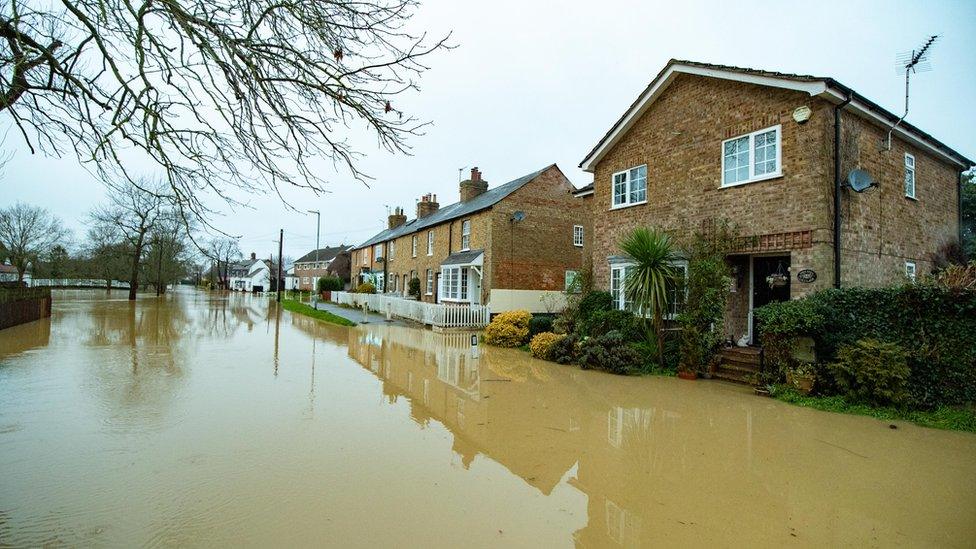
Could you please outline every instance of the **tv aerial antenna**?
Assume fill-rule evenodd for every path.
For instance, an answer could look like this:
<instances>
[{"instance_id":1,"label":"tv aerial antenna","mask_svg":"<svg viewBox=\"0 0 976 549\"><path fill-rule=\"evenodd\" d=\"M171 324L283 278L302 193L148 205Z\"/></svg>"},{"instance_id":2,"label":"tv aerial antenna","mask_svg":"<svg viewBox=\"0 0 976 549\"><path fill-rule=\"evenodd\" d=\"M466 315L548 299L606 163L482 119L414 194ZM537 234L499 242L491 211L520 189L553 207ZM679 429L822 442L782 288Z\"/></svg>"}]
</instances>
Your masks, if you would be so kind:
<instances>
[{"instance_id":1,"label":"tv aerial antenna","mask_svg":"<svg viewBox=\"0 0 976 549\"><path fill-rule=\"evenodd\" d=\"M889 130L885 143L885 150L890 152L891 146L891 137L893 132L904 120L907 116L909 109L909 89L910 77L913 73L920 72L927 72L932 70L930 59L930 52L932 47L939 37L939 35L932 35L919 47L909 52L903 52L897 56L897 69L899 74L904 70L905 78L905 109L904 113Z\"/></svg>"}]
</instances>

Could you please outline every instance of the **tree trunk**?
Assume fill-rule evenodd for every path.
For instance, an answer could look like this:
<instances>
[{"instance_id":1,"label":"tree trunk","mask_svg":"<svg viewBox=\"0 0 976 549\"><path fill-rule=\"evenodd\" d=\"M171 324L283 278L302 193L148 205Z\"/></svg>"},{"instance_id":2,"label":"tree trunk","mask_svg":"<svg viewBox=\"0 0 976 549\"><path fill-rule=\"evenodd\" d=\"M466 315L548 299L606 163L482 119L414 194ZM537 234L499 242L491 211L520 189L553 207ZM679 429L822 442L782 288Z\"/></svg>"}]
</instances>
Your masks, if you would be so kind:
<instances>
[{"instance_id":1,"label":"tree trunk","mask_svg":"<svg viewBox=\"0 0 976 549\"><path fill-rule=\"evenodd\" d=\"M130 278L130 286L128 298L131 302L135 300L138 286L139 271L139 267L145 232L140 232L136 244L133 258L132 271Z\"/></svg>"}]
</instances>

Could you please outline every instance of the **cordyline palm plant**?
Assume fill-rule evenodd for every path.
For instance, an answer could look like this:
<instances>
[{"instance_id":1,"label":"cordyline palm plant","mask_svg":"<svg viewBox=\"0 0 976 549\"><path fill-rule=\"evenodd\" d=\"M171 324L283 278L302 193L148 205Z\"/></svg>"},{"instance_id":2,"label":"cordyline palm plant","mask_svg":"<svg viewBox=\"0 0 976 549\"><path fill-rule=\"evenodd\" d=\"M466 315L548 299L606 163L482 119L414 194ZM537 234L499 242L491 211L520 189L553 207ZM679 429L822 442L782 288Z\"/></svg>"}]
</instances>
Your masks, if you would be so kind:
<instances>
[{"instance_id":1,"label":"cordyline palm plant","mask_svg":"<svg viewBox=\"0 0 976 549\"><path fill-rule=\"evenodd\" d=\"M663 317L668 308L668 286L674 276L673 262L677 260L673 240L667 233L655 228L638 227L625 236L619 244L620 250L630 257L634 264L627 269L624 284L624 289L627 300L633 303L634 312L645 319L649 317L653 319L653 326L656 334L659 365L663 366Z\"/></svg>"}]
</instances>

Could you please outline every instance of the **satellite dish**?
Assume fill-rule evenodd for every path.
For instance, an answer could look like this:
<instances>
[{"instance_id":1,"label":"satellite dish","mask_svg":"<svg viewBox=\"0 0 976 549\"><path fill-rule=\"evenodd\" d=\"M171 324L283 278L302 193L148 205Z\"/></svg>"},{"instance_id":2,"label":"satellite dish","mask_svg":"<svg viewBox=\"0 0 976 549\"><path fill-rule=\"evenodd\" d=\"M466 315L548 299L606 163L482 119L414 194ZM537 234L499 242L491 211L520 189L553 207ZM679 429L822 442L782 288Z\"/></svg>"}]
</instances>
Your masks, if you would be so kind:
<instances>
[{"instance_id":1,"label":"satellite dish","mask_svg":"<svg viewBox=\"0 0 976 549\"><path fill-rule=\"evenodd\" d=\"M858 169L852 169L848 176L847 183L854 191L860 193L868 189L868 188L876 186L877 184L866 170Z\"/></svg>"},{"instance_id":2,"label":"satellite dish","mask_svg":"<svg viewBox=\"0 0 976 549\"><path fill-rule=\"evenodd\" d=\"M512 220L516 222L519 222L523 221L525 217L525 213L523 211L519 210L520 211L515 211L512 216Z\"/></svg>"}]
</instances>

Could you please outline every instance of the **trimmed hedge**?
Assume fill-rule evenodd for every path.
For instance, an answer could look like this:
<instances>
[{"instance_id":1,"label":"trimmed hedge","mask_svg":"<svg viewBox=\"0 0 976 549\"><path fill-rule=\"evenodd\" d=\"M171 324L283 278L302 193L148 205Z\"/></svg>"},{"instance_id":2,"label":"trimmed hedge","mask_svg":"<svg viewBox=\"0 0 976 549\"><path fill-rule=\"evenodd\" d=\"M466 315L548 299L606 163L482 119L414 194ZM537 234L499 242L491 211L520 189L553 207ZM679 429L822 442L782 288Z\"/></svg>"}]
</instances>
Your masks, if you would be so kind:
<instances>
[{"instance_id":1,"label":"trimmed hedge","mask_svg":"<svg viewBox=\"0 0 976 549\"><path fill-rule=\"evenodd\" d=\"M756 310L768 364L773 369L772 376L778 378L789 364L792 343L796 337L809 336L815 340L819 363L837 362L840 346L851 346L864 339L896 344L905 351L910 373L907 385L907 405L915 407L930 407L976 402L976 291L957 292L927 285L909 285L901 287L875 289L861 288L823 290L802 299L768 305Z\"/></svg>"}]
</instances>

